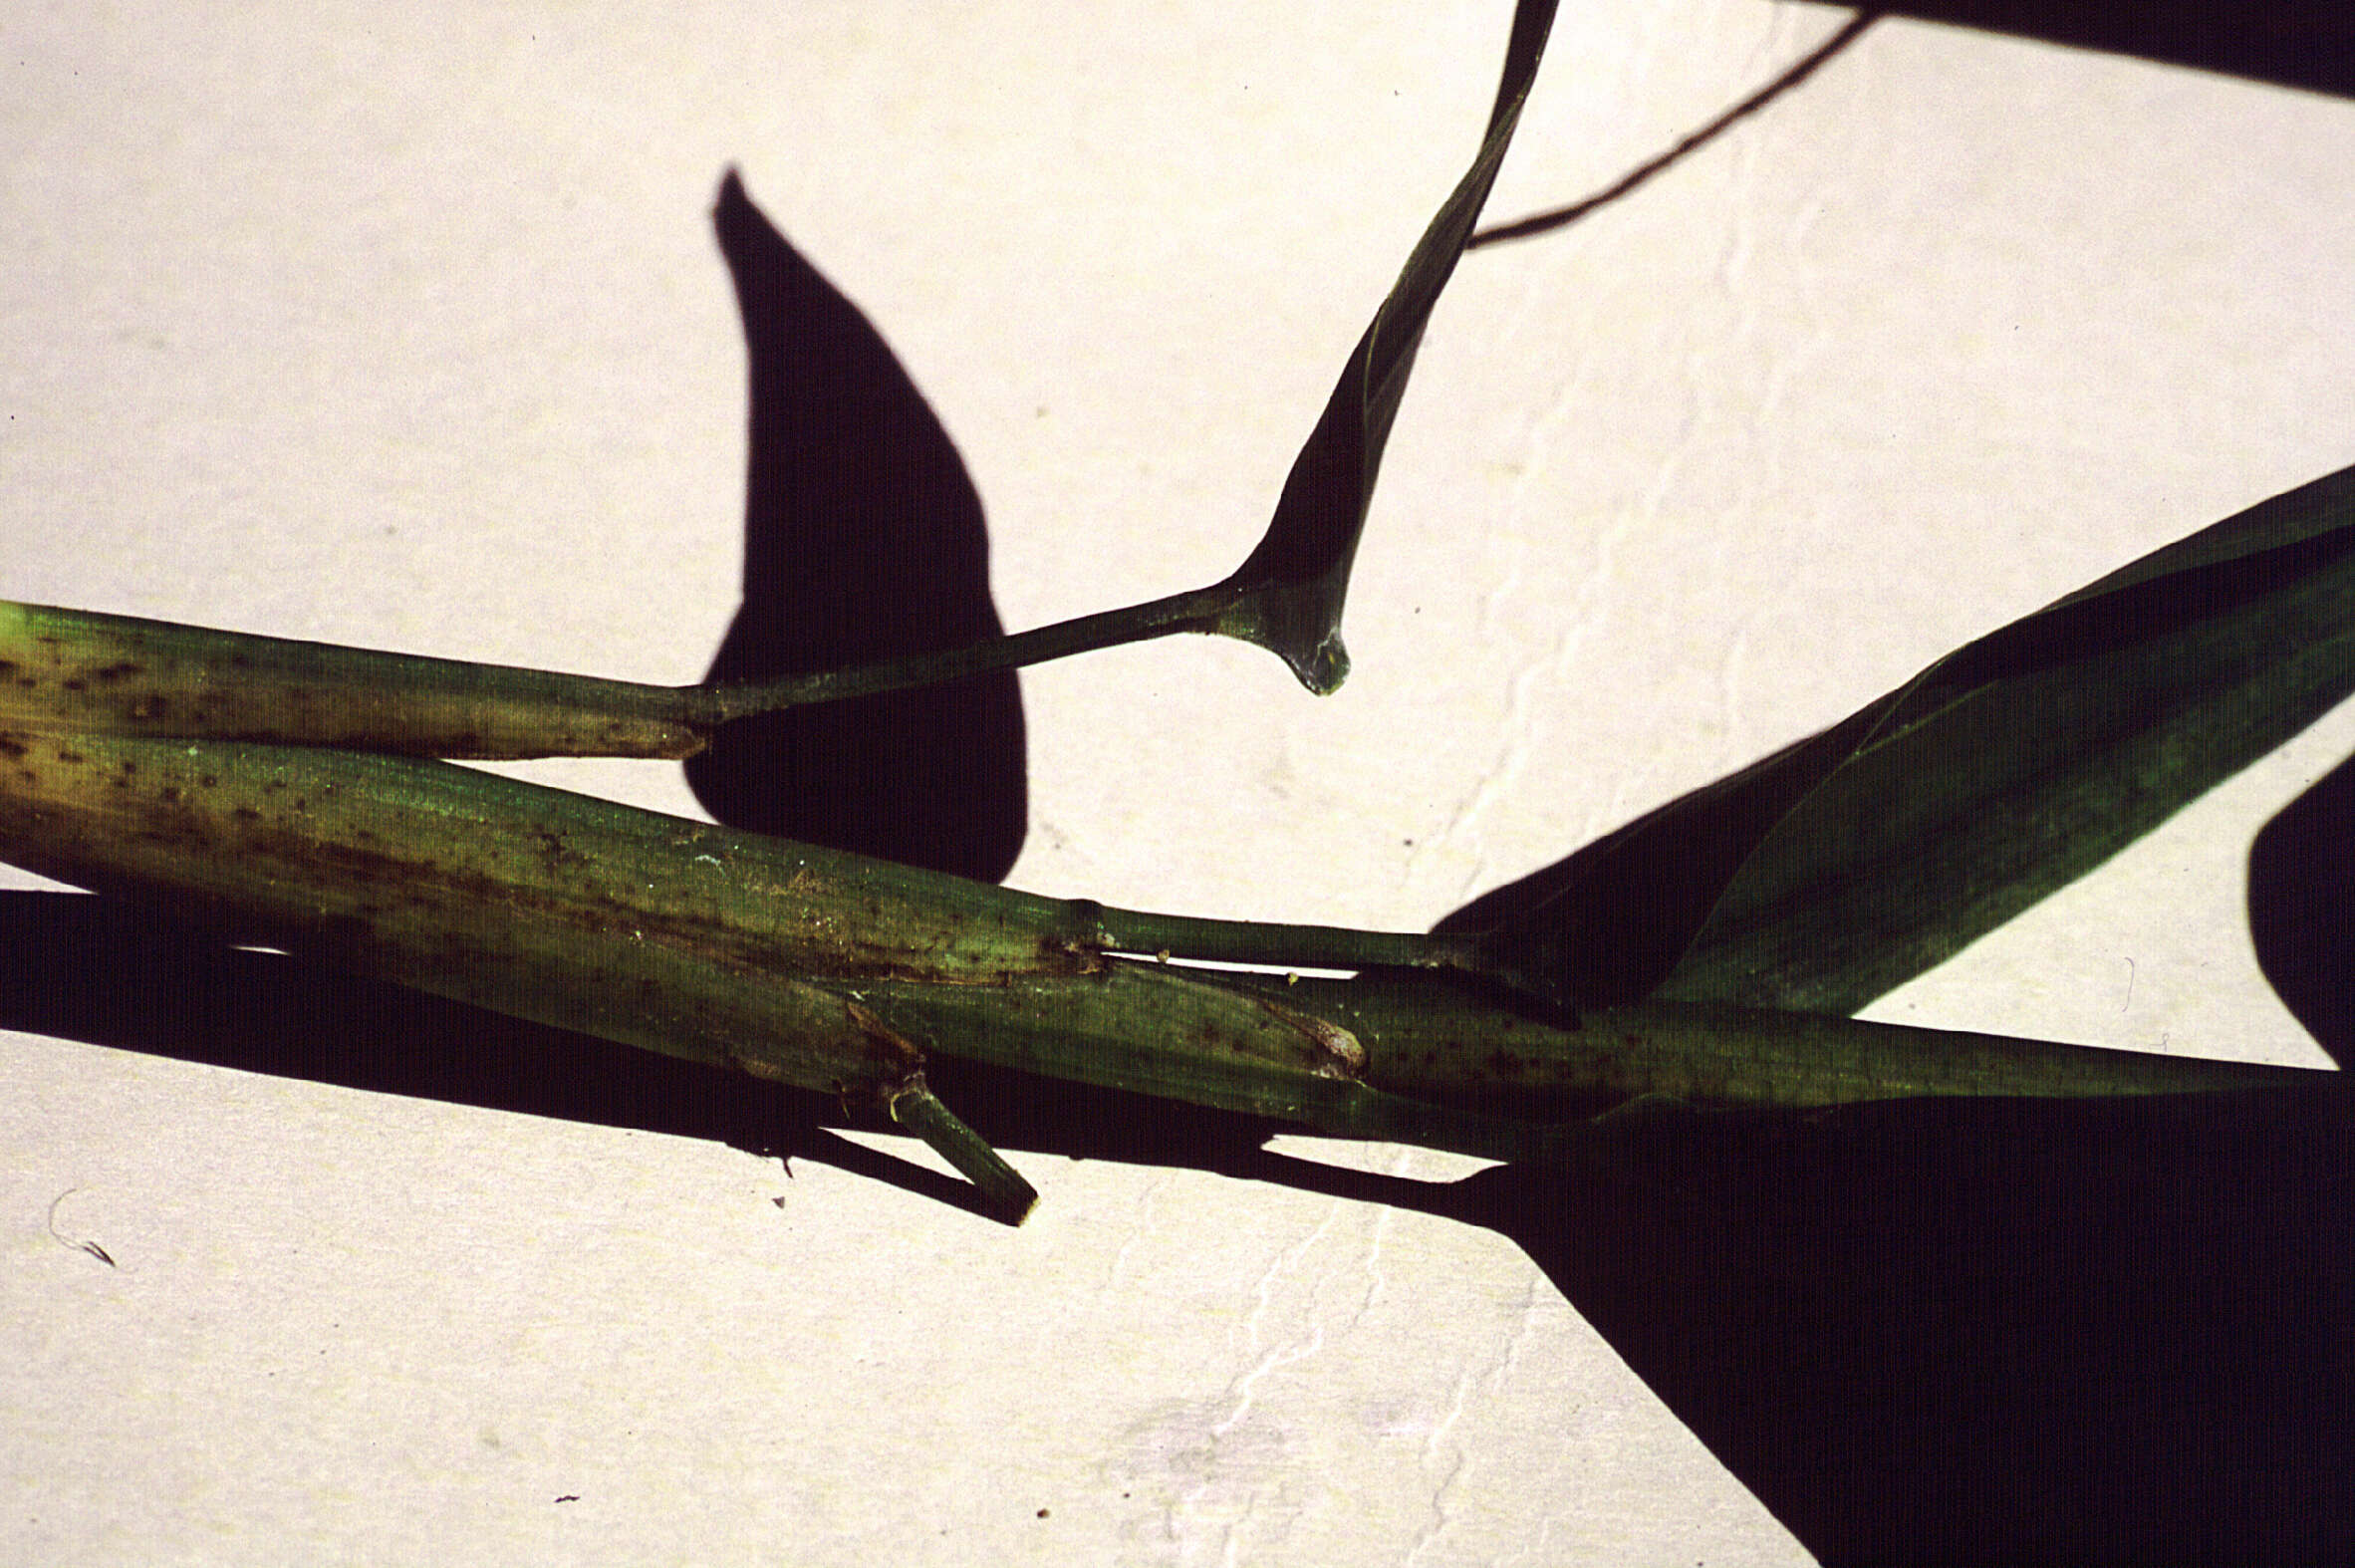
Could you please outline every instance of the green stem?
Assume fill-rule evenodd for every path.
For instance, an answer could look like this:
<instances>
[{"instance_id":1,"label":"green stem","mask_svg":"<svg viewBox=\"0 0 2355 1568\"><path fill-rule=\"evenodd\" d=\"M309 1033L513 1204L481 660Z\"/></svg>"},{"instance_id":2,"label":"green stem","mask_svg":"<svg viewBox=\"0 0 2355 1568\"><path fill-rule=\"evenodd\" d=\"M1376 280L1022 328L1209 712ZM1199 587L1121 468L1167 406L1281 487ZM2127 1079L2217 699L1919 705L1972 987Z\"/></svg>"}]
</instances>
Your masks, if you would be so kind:
<instances>
[{"instance_id":1,"label":"green stem","mask_svg":"<svg viewBox=\"0 0 2355 1568\"><path fill-rule=\"evenodd\" d=\"M0 602L0 731L63 736L254 741L345 751L489 759L582 754L681 758L699 749L717 724L796 702L826 701L1093 650L1144 637L1210 630L1249 593L1221 586L1064 623L961 650L754 685L667 687L263 637L88 612ZM1482 974L1534 995L1546 995L1462 937L1200 918L1052 901L935 878L916 891L920 900L1053 936L1075 957L1112 952L1299 968L1440 968Z\"/></svg>"},{"instance_id":2,"label":"green stem","mask_svg":"<svg viewBox=\"0 0 2355 1568\"><path fill-rule=\"evenodd\" d=\"M986 1200L1013 1223L1019 1224L1036 1204L1038 1193L982 1139L964 1124L925 1086L919 1072L887 1101L892 1120L912 1130L975 1186Z\"/></svg>"},{"instance_id":3,"label":"green stem","mask_svg":"<svg viewBox=\"0 0 2355 1568\"><path fill-rule=\"evenodd\" d=\"M1021 667L1180 633L1211 633L1242 594L1222 585L1074 619L964 647L843 668L691 690L697 698L693 716L698 723L723 723L791 707L942 683L996 670Z\"/></svg>"},{"instance_id":4,"label":"green stem","mask_svg":"<svg viewBox=\"0 0 2355 1568\"><path fill-rule=\"evenodd\" d=\"M564 755L684 758L701 749L709 737L693 710L709 700L702 691L274 638L93 612L0 601L0 728L19 733L248 741L450 758L501 759Z\"/></svg>"},{"instance_id":5,"label":"green stem","mask_svg":"<svg viewBox=\"0 0 2355 1568\"><path fill-rule=\"evenodd\" d=\"M1107 956L1106 936L1168 938L1197 952L1364 962L1378 956L1445 961L1446 944L1405 935L1211 921L1105 911L635 809L438 762L247 743L7 732L0 726L0 859L338 965L501 1011L816 1091L884 1103L1010 1213L1028 1206L1029 1188L924 1090L917 1075L935 1054L1278 1120L1343 1137L1396 1139L1503 1159L1550 1159L1574 1118L1629 1095L1791 1107L1935 1094L2072 1095L2336 1083L2338 1076L1892 1027L1848 1019L1658 1004L1537 1017L1433 975L1375 963L1351 982L1207 972Z\"/></svg>"},{"instance_id":6,"label":"green stem","mask_svg":"<svg viewBox=\"0 0 2355 1568\"><path fill-rule=\"evenodd\" d=\"M40 732L257 741L453 759L508 760L549 756L683 758L702 750L719 725L782 709L933 684L1180 633L1219 633L1256 591L1223 584L958 648L839 669L724 685L668 686L345 647L0 600L0 727Z\"/></svg>"},{"instance_id":7,"label":"green stem","mask_svg":"<svg viewBox=\"0 0 2355 1568\"><path fill-rule=\"evenodd\" d=\"M1350 1032L1368 1055L1363 1082L1391 1097L1495 1110L1538 1122L1573 1116L1619 1100L1660 1095L1701 1105L1802 1108L1916 1097L1990 1096L2074 1098L2265 1088L2344 1086L2337 1071L2148 1053L1875 1022L1849 1017L1655 1000L1592 1010L1556 1022L1537 1018L1449 986L1399 976L1368 975L1352 981L1310 980L1275 986L1262 977L1227 976L1228 989L1252 989Z\"/></svg>"}]
</instances>

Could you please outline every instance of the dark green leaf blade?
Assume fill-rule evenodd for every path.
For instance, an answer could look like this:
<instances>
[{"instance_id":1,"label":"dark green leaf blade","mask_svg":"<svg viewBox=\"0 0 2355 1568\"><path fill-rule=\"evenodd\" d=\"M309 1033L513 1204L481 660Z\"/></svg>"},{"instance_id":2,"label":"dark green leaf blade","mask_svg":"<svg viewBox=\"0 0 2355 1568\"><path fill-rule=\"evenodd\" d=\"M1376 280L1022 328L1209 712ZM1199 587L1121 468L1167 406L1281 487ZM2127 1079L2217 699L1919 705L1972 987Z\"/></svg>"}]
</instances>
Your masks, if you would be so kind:
<instances>
[{"instance_id":1,"label":"dark green leaf blade","mask_svg":"<svg viewBox=\"0 0 2355 1568\"><path fill-rule=\"evenodd\" d=\"M1479 152L1423 235L1347 362L1315 428L1296 458L1266 533L1254 551L1218 591L1235 595L1212 629L1277 653L1309 689L1323 695L1338 687L1349 670L1339 627L1350 572L1390 431L1428 319L1470 237L1527 99L1556 9L1556 0L1520 0L1496 99Z\"/></svg>"},{"instance_id":2,"label":"dark green leaf blade","mask_svg":"<svg viewBox=\"0 0 2355 1568\"><path fill-rule=\"evenodd\" d=\"M2355 467L2273 498L2149 556L1950 655L1840 724L1637 820L1554 868L1466 907L1440 928L1488 931L1489 946L1576 999L1606 1001L1646 996L1835 1013L1854 1012L2090 870L2288 738L2355 688Z\"/></svg>"}]
</instances>

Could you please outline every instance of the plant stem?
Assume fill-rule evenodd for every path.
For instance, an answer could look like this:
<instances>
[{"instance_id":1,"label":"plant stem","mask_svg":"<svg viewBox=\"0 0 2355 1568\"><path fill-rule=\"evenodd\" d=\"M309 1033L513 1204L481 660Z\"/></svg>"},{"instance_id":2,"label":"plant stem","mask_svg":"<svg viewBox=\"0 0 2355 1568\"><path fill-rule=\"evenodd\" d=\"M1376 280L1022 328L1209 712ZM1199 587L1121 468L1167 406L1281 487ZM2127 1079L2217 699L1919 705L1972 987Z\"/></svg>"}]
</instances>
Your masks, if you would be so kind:
<instances>
[{"instance_id":1,"label":"plant stem","mask_svg":"<svg viewBox=\"0 0 2355 1568\"><path fill-rule=\"evenodd\" d=\"M688 711L697 723L719 724L791 707L946 682L986 672L1029 665L1179 633L1213 633L1219 620L1247 593L1220 585L1082 617L963 647L844 668L701 688L683 688L695 699Z\"/></svg>"},{"instance_id":2,"label":"plant stem","mask_svg":"<svg viewBox=\"0 0 2355 1568\"><path fill-rule=\"evenodd\" d=\"M761 682L670 686L352 648L0 600L0 726L44 732L228 739L476 760L566 756L684 758L702 750L719 725L783 709L943 682L1180 633L1219 633L1259 590L1222 584L958 648Z\"/></svg>"},{"instance_id":3,"label":"plant stem","mask_svg":"<svg viewBox=\"0 0 2355 1568\"><path fill-rule=\"evenodd\" d=\"M1019 1224L1036 1204L1038 1192L981 1138L965 1125L924 1085L920 1072L887 1102L892 1120L912 1130L972 1183L985 1199L1012 1223Z\"/></svg>"}]
</instances>

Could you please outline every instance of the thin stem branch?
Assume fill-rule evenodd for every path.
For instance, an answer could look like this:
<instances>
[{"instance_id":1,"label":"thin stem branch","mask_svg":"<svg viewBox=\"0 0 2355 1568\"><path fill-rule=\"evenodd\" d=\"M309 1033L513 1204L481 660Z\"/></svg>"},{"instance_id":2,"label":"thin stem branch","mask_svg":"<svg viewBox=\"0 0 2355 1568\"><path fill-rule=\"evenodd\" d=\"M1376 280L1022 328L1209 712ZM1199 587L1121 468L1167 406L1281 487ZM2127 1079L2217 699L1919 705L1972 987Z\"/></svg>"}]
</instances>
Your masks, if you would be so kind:
<instances>
[{"instance_id":1,"label":"thin stem branch","mask_svg":"<svg viewBox=\"0 0 2355 1568\"><path fill-rule=\"evenodd\" d=\"M1249 591L1218 585L1115 610L1102 612L963 647L843 668L712 687L683 688L693 700L692 720L704 723L723 723L780 709L946 682L996 670L1020 667L1179 633L1210 633Z\"/></svg>"},{"instance_id":2,"label":"thin stem branch","mask_svg":"<svg viewBox=\"0 0 2355 1568\"><path fill-rule=\"evenodd\" d=\"M1625 196L1790 91L1855 42L1883 14L1881 10L1870 6L1860 9L1819 46L1762 87L1675 144L1597 192L1566 206L1476 232L1464 246L1467 251L1506 241L1530 237L1572 224L1597 209Z\"/></svg>"}]
</instances>

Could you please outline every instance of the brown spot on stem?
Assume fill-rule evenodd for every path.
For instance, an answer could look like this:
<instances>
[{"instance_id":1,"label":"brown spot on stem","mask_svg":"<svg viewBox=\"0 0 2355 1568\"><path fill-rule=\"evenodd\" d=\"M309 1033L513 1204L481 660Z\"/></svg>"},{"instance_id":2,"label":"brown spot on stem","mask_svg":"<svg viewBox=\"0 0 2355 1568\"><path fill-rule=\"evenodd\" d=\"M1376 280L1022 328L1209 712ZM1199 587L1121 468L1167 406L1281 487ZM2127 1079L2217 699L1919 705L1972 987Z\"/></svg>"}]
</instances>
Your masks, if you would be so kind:
<instances>
[{"instance_id":1,"label":"brown spot on stem","mask_svg":"<svg viewBox=\"0 0 2355 1568\"><path fill-rule=\"evenodd\" d=\"M1331 1022L1260 997L1257 1003L1268 1013L1305 1036L1322 1056L1314 1070L1320 1077L1357 1079L1364 1070L1367 1060L1365 1048L1349 1031Z\"/></svg>"}]
</instances>

